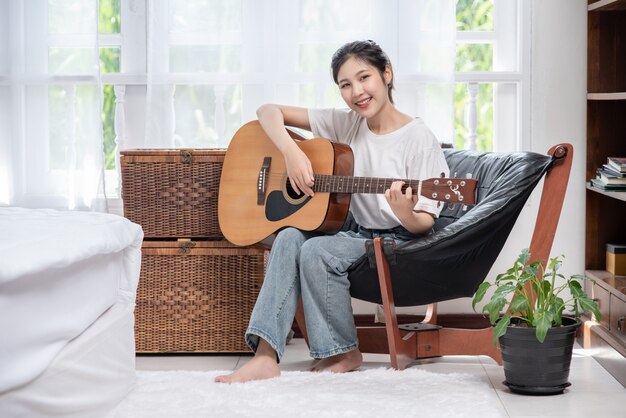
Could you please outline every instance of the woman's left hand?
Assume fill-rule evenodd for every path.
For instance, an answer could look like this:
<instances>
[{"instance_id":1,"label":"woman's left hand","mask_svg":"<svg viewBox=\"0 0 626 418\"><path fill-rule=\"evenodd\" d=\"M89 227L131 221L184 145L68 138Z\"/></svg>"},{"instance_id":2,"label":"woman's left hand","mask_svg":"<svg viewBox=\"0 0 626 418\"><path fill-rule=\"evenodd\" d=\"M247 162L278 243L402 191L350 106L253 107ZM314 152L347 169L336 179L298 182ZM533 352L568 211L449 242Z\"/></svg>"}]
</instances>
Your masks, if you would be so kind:
<instances>
[{"instance_id":1,"label":"woman's left hand","mask_svg":"<svg viewBox=\"0 0 626 418\"><path fill-rule=\"evenodd\" d=\"M413 210L418 200L418 195L413 195L411 187L407 187L404 194L401 189L405 182L403 181L394 181L389 189L385 190L385 197L396 217L402 222L412 216Z\"/></svg>"}]
</instances>

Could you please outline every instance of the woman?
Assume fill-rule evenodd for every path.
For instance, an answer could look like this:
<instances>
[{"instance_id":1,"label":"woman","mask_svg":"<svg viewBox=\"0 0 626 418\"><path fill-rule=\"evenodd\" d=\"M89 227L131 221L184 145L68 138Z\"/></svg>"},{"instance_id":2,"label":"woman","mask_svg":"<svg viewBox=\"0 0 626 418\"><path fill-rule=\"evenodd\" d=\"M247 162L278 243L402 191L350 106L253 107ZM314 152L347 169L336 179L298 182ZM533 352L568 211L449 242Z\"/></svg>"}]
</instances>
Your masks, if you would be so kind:
<instances>
[{"instance_id":1,"label":"woman","mask_svg":"<svg viewBox=\"0 0 626 418\"><path fill-rule=\"evenodd\" d=\"M274 241L264 283L252 314L245 338L256 355L245 365L231 374L216 377L216 382L232 383L280 376L279 362L284 353L286 339L293 321L299 298L302 297L312 358L320 359L313 367L313 371L347 372L358 368L362 363L352 311L347 268L365 253L365 241L377 236L390 237L398 241L411 239L430 232L439 211L438 203L420 196L413 196L410 188L402 192L403 181L395 181L384 194L361 194L352 196L350 210L359 226L358 231L340 232L332 236L300 231L293 228L282 229ZM333 54L331 65L333 77L349 110L327 109L309 109L278 105L262 105L256 113L264 130L284 156L289 179L296 192L313 196L314 174L309 160L287 133L285 126L292 126L312 131L314 135L350 145L354 154L354 176L417 179L439 177L449 171L437 140L421 120L402 113L393 105L393 72L389 58L374 41L354 41L343 46Z\"/></svg>"}]
</instances>

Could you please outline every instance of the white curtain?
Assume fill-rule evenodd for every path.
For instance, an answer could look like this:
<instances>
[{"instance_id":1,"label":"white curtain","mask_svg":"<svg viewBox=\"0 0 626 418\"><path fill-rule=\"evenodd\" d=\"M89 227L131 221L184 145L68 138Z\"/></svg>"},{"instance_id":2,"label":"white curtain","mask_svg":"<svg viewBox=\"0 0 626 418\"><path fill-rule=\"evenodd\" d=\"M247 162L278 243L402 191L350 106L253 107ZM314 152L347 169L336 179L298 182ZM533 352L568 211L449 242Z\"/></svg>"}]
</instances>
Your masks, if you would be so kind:
<instances>
[{"instance_id":1,"label":"white curtain","mask_svg":"<svg viewBox=\"0 0 626 418\"><path fill-rule=\"evenodd\" d=\"M0 203L30 207L49 207L75 209L98 209L99 193L102 189L103 149L101 114L101 91L98 46L97 0L3 0L0 4Z\"/></svg>"},{"instance_id":2,"label":"white curtain","mask_svg":"<svg viewBox=\"0 0 626 418\"><path fill-rule=\"evenodd\" d=\"M453 142L454 73L456 21L454 0L257 0L228 1L218 0L148 0L148 43L147 66L148 76L145 137L142 144L132 144L147 147L225 147L238 127L255 117L255 110L259 105L269 102L315 107L345 107L331 76L330 63L332 53L342 44L357 39L374 39L389 54L395 69L397 91L395 96L399 109L424 119L442 142Z\"/></svg>"},{"instance_id":3,"label":"white curtain","mask_svg":"<svg viewBox=\"0 0 626 418\"><path fill-rule=\"evenodd\" d=\"M401 111L424 118L441 142L453 142L453 100L455 44L455 0L138 0L122 2L122 49L122 74L112 78L118 102L116 129L122 149L142 147L226 147L237 128L255 117L255 110L263 103L273 102L311 107L345 107L331 76L329 65L332 53L343 43L358 39L374 39L384 48L394 64L397 90L394 97ZM102 73L99 62L97 0L1 0L0 5L0 204L78 209L106 210L104 192L102 113ZM115 170L107 170L108 190L115 190ZM140 28L137 19L145 19L146 31ZM131 55L125 45L132 39Z\"/></svg>"}]
</instances>

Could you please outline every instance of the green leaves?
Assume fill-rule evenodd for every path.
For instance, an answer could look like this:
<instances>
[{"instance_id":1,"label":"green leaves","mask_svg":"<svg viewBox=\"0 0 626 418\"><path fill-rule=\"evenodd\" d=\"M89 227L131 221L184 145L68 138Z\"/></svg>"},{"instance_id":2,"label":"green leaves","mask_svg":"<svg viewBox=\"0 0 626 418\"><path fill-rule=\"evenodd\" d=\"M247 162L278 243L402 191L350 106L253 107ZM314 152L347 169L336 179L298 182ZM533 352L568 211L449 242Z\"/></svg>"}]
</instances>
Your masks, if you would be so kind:
<instances>
[{"instance_id":1,"label":"green leaves","mask_svg":"<svg viewBox=\"0 0 626 418\"><path fill-rule=\"evenodd\" d=\"M472 308L474 311L476 310L475 305L481 301L485 295L491 284L487 282L482 282L475 293L472 303Z\"/></svg>"},{"instance_id":2,"label":"green leaves","mask_svg":"<svg viewBox=\"0 0 626 418\"><path fill-rule=\"evenodd\" d=\"M510 308L510 312L515 313L521 313L524 311L528 310L528 306L529 307L527 298L523 295L521 294L517 294L513 299L511 302Z\"/></svg>"},{"instance_id":3,"label":"green leaves","mask_svg":"<svg viewBox=\"0 0 626 418\"><path fill-rule=\"evenodd\" d=\"M488 312L490 321L493 325L497 322L501 312L508 301L504 298L495 299L491 298L493 299L483 308L483 312Z\"/></svg>"},{"instance_id":4,"label":"green leaves","mask_svg":"<svg viewBox=\"0 0 626 418\"><path fill-rule=\"evenodd\" d=\"M535 318L536 336L539 342L543 342L547 334L549 328L552 326L553 316L552 312L548 311L544 309L538 309L535 314Z\"/></svg>"},{"instance_id":5,"label":"green leaves","mask_svg":"<svg viewBox=\"0 0 626 418\"><path fill-rule=\"evenodd\" d=\"M497 345L498 338L506 333L507 329L510 325L512 316L516 316L527 323L529 327L534 327L536 336L539 341L543 343L550 327L562 326L562 318L566 308L572 310L577 318L582 312L592 312L599 321L601 317L597 303L588 297L579 283L584 280L594 281L582 275L573 275L568 278L557 272L562 264L562 255L550 259L545 270L543 263L537 262L528 263L531 257L528 249L524 249L515 261L512 267L505 272L497 275L494 283L484 282L477 289L472 302L472 308L476 311L476 305L484 299L490 288L495 289L488 302L484 305L482 312L488 314L490 322L495 325L494 332L494 345ZM565 301L559 294L568 288L572 298ZM508 310L503 316L502 312L508 304ZM561 282L565 282L557 285L557 279Z\"/></svg>"},{"instance_id":6,"label":"green leaves","mask_svg":"<svg viewBox=\"0 0 626 418\"><path fill-rule=\"evenodd\" d=\"M524 248L521 252L516 261L516 264L525 265L527 264L530 258L530 253L528 248Z\"/></svg>"},{"instance_id":7,"label":"green leaves","mask_svg":"<svg viewBox=\"0 0 626 418\"><path fill-rule=\"evenodd\" d=\"M493 342L494 346L497 346L499 338L506 333L507 328L509 325L511 320L511 316L507 315L504 315L498 322L495 327L494 330L494 335Z\"/></svg>"}]
</instances>

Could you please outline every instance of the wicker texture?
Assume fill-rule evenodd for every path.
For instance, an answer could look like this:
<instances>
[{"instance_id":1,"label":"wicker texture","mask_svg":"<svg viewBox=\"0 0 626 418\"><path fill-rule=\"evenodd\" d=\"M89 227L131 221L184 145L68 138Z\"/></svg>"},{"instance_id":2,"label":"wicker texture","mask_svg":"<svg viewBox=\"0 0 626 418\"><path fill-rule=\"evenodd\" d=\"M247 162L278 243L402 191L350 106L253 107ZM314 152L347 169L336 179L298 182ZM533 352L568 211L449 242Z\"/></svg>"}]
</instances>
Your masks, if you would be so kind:
<instances>
[{"instance_id":1,"label":"wicker texture","mask_svg":"<svg viewBox=\"0 0 626 418\"><path fill-rule=\"evenodd\" d=\"M142 253L142 267L137 297L135 333L137 352L250 352L243 337L264 276L265 251L257 248L216 247L217 243L206 242L192 243L193 249L175 248L172 242L144 242Z\"/></svg>"},{"instance_id":2,"label":"wicker texture","mask_svg":"<svg viewBox=\"0 0 626 418\"><path fill-rule=\"evenodd\" d=\"M211 239L224 239L218 224L217 209L218 191L225 150L146 150L121 151L122 193L125 217L142 226L145 238L174 238L187 237Z\"/></svg>"}]
</instances>

